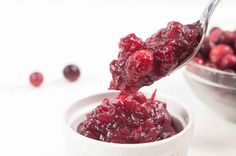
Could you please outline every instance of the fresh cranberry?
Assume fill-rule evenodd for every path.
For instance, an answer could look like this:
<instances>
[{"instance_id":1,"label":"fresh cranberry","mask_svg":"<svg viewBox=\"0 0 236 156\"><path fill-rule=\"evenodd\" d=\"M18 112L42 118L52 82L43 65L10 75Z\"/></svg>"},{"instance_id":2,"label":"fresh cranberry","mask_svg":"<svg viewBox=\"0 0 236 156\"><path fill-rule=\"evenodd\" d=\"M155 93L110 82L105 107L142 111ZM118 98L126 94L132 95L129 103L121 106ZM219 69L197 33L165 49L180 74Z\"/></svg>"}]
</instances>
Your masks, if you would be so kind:
<instances>
[{"instance_id":1,"label":"fresh cranberry","mask_svg":"<svg viewBox=\"0 0 236 156\"><path fill-rule=\"evenodd\" d=\"M119 45L120 49L117 60L113 60L110 64L110 70L112 74L112 80L109 89L119 90L124 93L130 93L138 91L139 88L150 85L154 82L167 75L173 70L183 63L187 59L191 56L194 50L198 44L200 40L201 36L200 25L197 23L190 25L183 25L178 22L170 22L167 27L162 29L153 35L144 42L133 34L131 34L121 40Z\"/></svg>"},{"instance_id":2,"label":"fresh cranberry","mask_svg":"<svg viewBox=\"0 0 236 156\"><path fill-rule=\"evenodd\" d=\"M219 28L216 28L212 30L209 36L209 38L210 42L217 43L219 41L221 34L222 36L223 31Z\"/></svg>"},{"instance_id":3,"label":"fresh cranberry","mask_svg":"<svg viewBox=\"0 0 236 156\"><path fill-rule=\"evenodd\" d=\"M211 50L209 58L210 58L210 61L214 63L218 66L220 65L221 61L225 55L229 54L233 54L233 51L231 47L227 45L223 44L220 44L216 46Z\"/></svg>"},{"instance_id":4,"label":"fresh cranberry","mask_svg":"<svg viewBox=\"0 0 236 156\"><path fill-rule=\"evenodd\" d=\"M107 142L128 144L133 143L143 143L157 141L165 139L171 137L177 133L172 124L172 119L166 108L166 103L159 101L155 100L155 94L151 97L154 99L147 99L144 94L138 92L128 95L119 95L115 98L111 99L105 98L101 104L94 109L91 113L87 114L86 119L77 126L77 132L87 137L98 140Z\"/></svg>"},{"instance_id":5,"label":"fresh cranberry","mask_svg":"<svg viewBox=\"0 0 236 156\"><path fill-rule=\"evenodd\" d=\"M235 56L231 54L228 54L224 56L221 62L219 67L224 70L229 69L236 70L236 56Z\"/></svg>"},{"instance_id":6,"label":"fresh cranberry","mask_svg":"<svg viewBox=\"0 0 236 156\"><path fill-rule=\"evenodd\" d=\"M210 35L214 30L219 29L221 28L217 27L212 27L209 32L210 32Z\"/></svg>"},{"instance_id":7,"label":"fresh cranberry","mask_svg":"<svg viewBox=\"0 0 236 156\"><path fill-rule=\"evenodd\" d=\"M204 59L208 59L209 58L209 54L211 50L215 45L214 43L210 41L208 37L207 36L204 40L200 49L200 52L204 58Z\"/></svg>"},{"instance_id":8,"label":"fresh cranberry","mask_svg":"<svg viewBox=\"0 0 236 156\"><path fill-rule=\"evenodd\" d=\"M232 47L233 49L234 47L234 46L236 38L236 33L234 32L228 31L224 31L220 36L218 41L217 44L222 44L220 43L225 44L226 44Z\"/></svg>"},{"instance_id":9,"label":"fresh cranberry","mask_svg":"<svg viewBox=\"0 0 236 156\"><path fill-rule=\"evenodd\" d=\"M206 37L199 51L193 60L194 62L203 63L201 59L205 60L204 61L204 65L212 68L216 68L227 71L228 70L235 70L236 72L236 69L232 69L234 68L235 55L234 57L233 54L236 55L236 31L224 31L217 27L215 27L210 30L210 33L208 37Z\"/></svg>"},{"instance_id":10,"label":"fresh cranberry","mask_svg":"<svg viewBox=\"0 0 236 156\"><path fill-rule=\"evenodd\" d=\"M198 57L194 57L193 60L195 62L199 64L204 64L205 62L202 58Z\"/></svg>"},{"instance_id":11,"label":"fresh cranberry","mask_svg":"<svg viewBox=\"0 0 236 156\"><path fill-rule=\"evenodd\" d=\"M43 75L39 72L35 72L31 74L29 78L30 82L33 86L38 87L42 84L43 80Z\"/></svg>"},{"instance_id":12,"label":"fresh cranberry","mask_svg":"<svg viewBox=\"0 0 236 156\"><path fill-rule=\"evenodd\" d=\"M216 44L227 44L233 48L234 46L234 45L236 38L236 33L234 32L228 31L224 31L219 28L214 28L216 29L212 30L209 36L211 42L214 42Z\"/></svg>"},{"instance_id":13,"label":"fresh cranberry","mask_svg":"<svg viewBox=\"0 0 236 156\"><path fill-rule=\"evenodd\" d=\"M139 50L141 51L137 51L127 59L125 66L126 74L128 79L132 81L136 82L141 78L139 77L143 77L149 74L153 69L153 64L154 62L153 57L151 52L147 50Z\"/></svg>"},{"instance_id":14,"label":"fresh cranberry","mask_svg":"<svg viewBox=\"0 0 236 156\"><path fill-rule=\"evenodd\" d=\"M79 78L80 74L80 72L79 68L75 65L71 64L72 65L67 65L64 69L63 71L64 77L70 81L75 81Z\"/></svg>"}]
</instances>

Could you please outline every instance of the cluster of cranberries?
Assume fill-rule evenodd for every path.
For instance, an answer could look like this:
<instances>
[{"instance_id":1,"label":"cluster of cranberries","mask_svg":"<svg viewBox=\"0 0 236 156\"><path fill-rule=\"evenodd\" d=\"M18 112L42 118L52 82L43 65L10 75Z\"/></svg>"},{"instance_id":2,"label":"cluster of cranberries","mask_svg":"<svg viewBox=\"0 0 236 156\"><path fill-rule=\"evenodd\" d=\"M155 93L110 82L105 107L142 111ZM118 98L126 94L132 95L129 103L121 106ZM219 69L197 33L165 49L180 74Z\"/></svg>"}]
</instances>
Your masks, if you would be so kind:
<instances>
[{"instance_id":1,"label":"cluster of cranberries","mask_svg":"<svg viewBox=\"0 0 236 156\"><path fill-rule=\"evenodd\" d=\"M157 141L171 137L177 133L172 125L172 119L166 108L166 103L155 100L155 91L151 98L147 99L143 93L137 92L133 94L120 94L115 98L112 99L106 98L103 100L102 104L95 108L91 113L87 114L86 120L78 125L77 132L87 137L102 141L108 142L119 143L143 143Z\"/></svg>"},{"instance_id":2,"label":"cluster of cranberries","mask_svg":"<svg viewBox=\"0 0 236 156\"><path fill-rule=\"evenodd\" d=\"M63 74L66 79L73 82L74 81L76 81L79 77L80 76L80 72L79 68L75 65L72 64L70 65L65 66L64 71L63 69ZM43 76L42 73L38 72L36 72L32 73L29 77L29 80L32 85L36 87L38 87L42 84L43 80Z\"/></svg>"},{"instance_id":3,"label":"cluster of cranberries","mask_svg":"<svg viewBox=\"0 0 236 156\"><path fill-rule=\"evenodd\" d=\"M146 86L150 85L155 81L169 74L173 70L180 65L191 55L198 44L200 40L201 36L201 30L199 24L197 23L189 25L183 25L178 22L170 22L167 27L160 30L145 41L143 41L134 34L130 34L120 40L119 45L120 50L118 55L118 59L113 60L110 64L110 71L112 75L112 80L110 84L110 89L119 90L124 93L135 92L139 90L142 86Z\"/></svg>"},{"instance_id":4,"label":"cluster of cranberries","mask_svg":"<svg viewBox=\"0 0 236 156\"><path fill-rule=\"evenodd\" d=\"M218 28L213 28L210 32L209 36L206 37L198 53L193 59L194 62L208 66L214 68L218 68L218 69L227 71L232 72L236 72L236 32L234 31L223 31L222 29Z\"/></svg>"}]
</instances>

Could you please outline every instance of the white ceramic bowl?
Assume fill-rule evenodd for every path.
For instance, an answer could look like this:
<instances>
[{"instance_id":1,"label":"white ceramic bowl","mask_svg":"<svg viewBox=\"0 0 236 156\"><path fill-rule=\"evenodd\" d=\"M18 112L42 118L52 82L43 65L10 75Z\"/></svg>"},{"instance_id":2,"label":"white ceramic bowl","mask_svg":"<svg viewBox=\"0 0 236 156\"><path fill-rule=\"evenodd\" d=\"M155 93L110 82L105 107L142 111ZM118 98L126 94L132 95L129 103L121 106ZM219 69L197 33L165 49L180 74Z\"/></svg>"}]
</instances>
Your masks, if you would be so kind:
<instances>
[{"instance_id":1,"label":"white ceramic bowl","mask_svg":"<svg viewBox=\"0 0 236 156\"><path fill-rule=\"evenodd\" d=\"M175 127L178 129L182 129L178 134L174 136L160 141L148 143L134 144L124 144L110 143L94 140L77 133L76 130L77 125L85 118L85 114L89 112L102 102L105 97L114 97L118 92L107 92L98 94L82 99L75 103L66 110L65 117L65 127L67 154L67 156L146 156L186 156L187 154L188 145L190 144L193 132L193 127L194 121L193 116L186 107L175 100L166 96L157 96L157 100L164 101L167 103L167 108L173 118ZM150 94L146 94L146 95L150 97Z\"/></svg>"}]
</instances>

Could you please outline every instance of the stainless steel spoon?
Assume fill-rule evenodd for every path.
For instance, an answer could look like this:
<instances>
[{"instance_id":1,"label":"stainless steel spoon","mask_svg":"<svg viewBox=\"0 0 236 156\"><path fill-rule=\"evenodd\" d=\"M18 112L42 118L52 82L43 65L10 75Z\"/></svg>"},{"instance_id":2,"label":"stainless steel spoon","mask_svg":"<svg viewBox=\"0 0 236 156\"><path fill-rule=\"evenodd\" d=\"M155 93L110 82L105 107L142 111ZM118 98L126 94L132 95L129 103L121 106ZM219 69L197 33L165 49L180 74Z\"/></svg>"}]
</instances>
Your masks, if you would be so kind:
<instances>
[{"instance_id":1,"label":"stainless steel spoon","mask_svg":"<svg viewBox=\"0 0 236 156\"><path fill-rule=\"evenodd\" d=\"M211 0L210 2L204 10L201 16L199 21L196 22L199 23L201 25L202 35L201 39L198 45L192 54L193 55L191 55L182 62L182 64L181 64L175 69L173 70L175 71L183 66L188 62L196 55L200 48L203 42L206 35L206 33L207 31L210 18L215 9L220 2L222 0Z\"/></svg>"}]
</instances>

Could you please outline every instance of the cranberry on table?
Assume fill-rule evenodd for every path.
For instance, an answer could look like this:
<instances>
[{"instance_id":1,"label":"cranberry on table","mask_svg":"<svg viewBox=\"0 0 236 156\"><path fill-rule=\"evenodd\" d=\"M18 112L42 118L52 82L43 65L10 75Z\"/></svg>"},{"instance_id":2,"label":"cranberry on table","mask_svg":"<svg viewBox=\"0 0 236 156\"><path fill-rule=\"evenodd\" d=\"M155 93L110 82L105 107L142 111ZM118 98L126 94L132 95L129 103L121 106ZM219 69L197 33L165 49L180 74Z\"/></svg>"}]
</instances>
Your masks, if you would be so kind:
<instances>
[{"instance_id":1,"label":"cranberry on table","mask_svg":"<svg viewBox=\"0 0 236 156\"><path fill-rule=\"evenodd\" d=\"M80 70L79 69L76 65L71 64L69 65L68 65L64 68L63 73L65 78L70 81L75 81L79 78L80 74Z\"/></svg>"},{"instance_id":2,"label":"cranberry on table","mask_svg":"<svg viewBox=\"0 0 236 156\"><path fill-rule=\"evenodd\" d=\"M229 46L225 44L220 44L218 45L213 48L212 49L209 56L211 62L216 64L218 66L220 65L221 61L225 55L229 54L233 54L234 53L232 48Z\"/></svg>"},{"instance_id":3,"label":"cranberry on table","mask_svg":"<svg viewBox=\"0 0 236 156\"><path fill-rule=\"evenodd\" d=\"M155 100L155 92L151 99L146 98L144 94L140 92L135 92L137 93L124 95L126 94L119 95L115 98L105 98L101 104L94 109L91 113L87 114L86 119L77 126L77 132L87 137L98 140L106 142L119 143L128 144L152 142L162 140L173 136L177 133L172 124L172 119L166 107L166 103L159 101Z\"/></svg>"},{"instance_id":4,"label":"cranberry on table","mask_svg":"<svg viewBox=\"0 0 236 156\"><path fill-rule=\"evenodd\" d=\"M29 80L32 85L36 87L38 87L42 84L43 80L43 75L39 72L35 72L33 73L29 76Z\"/></svg>"},{"instance_id":5,"label":"cranberry on table","mask_svg":"<svg viewBox=\"0 0 236 156\"><path fill-rule=\"evenodd\" d=\"M231 54L227 54L226 57L225 55L221 62L219 67L224 70L229 69L236 70L236 56L235 56Z\"/></svg>"}]
</instances>

